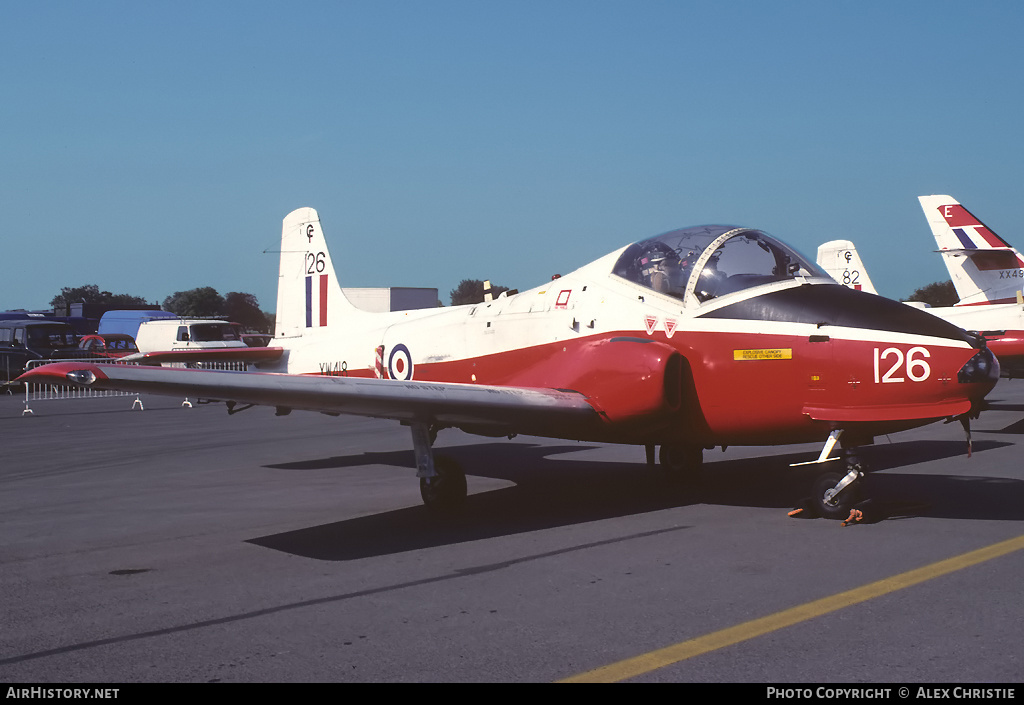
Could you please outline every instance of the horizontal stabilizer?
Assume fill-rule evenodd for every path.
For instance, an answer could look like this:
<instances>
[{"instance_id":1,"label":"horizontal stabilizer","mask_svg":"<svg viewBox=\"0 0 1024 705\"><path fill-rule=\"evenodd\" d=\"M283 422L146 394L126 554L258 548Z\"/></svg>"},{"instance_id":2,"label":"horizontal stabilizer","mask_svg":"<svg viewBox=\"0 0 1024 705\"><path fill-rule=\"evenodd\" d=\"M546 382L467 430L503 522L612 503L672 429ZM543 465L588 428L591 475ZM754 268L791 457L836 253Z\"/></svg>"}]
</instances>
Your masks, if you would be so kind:
<instances>
[{"instance_id":1,"label":"horizontal stabilizer","mask_svg":"<svg viewBox=\"0 0 1024 705\"><path fill-rule=\"evenodd\" d=\"M233 362L249 362L256 363L273 361L281 358L284 352L284 348L278 347L240 347L238 348L211 348L207 349L197 348L141 353L137 353L120 358L120 362L128 362L149 365L164 363Z\"/></svg>"}]
</instances>

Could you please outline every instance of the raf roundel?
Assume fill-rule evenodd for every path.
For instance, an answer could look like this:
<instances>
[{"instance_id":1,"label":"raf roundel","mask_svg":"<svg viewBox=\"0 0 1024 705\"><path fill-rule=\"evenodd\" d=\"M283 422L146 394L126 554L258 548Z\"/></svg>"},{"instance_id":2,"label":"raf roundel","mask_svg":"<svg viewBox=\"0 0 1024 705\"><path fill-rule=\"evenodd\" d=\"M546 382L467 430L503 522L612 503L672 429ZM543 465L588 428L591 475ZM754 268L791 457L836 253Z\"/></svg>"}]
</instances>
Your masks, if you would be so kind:
<instances>
[{"instance_id":1,"label":"raf roundel","mask_svg":"<svg viewBox=\"0 0 1024 705\"><path fill-rule=\"evenodd\" d=\"M404 344L398 344L392 348L391 352L388 359L388 374L391 379L407 381L413 379L413 365L410 352Z\"/></svg>"}]
</instances>

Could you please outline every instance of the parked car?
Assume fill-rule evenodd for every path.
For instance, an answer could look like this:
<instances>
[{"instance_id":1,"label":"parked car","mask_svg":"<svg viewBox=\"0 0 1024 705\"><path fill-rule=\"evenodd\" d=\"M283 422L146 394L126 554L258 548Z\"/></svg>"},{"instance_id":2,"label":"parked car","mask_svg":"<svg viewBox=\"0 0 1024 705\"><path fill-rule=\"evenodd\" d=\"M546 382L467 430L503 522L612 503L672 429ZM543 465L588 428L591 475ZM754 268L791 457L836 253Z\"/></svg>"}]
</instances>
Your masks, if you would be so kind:
<instances>
[{"instance_id":1,"label":"parked car","mask_svg":"<svg viewBox=\"0 0 1024 705\"><path fill-rule=\"evenodd\" d=\"M125 334L94 334L83 337L79 343L79 350L90 356L117 358L139 352L139 349L133 337Z\"/></svg>"}]
</instances>

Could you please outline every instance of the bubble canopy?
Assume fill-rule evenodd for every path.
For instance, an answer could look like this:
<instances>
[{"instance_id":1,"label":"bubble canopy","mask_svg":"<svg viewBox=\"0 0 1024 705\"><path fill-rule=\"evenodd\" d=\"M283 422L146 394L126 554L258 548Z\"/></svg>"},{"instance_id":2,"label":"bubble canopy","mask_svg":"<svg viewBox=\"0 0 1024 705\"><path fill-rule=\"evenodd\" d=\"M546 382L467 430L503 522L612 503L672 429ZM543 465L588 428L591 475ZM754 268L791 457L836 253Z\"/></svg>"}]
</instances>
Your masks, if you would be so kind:
<instances>
[{"instance_id":1,"label":"bubble canopy","mask_svg":"<svg viewBox=\"0 0 1024 705\"><path fill-rule=\"evenodd\" d=\"M651 290L686 301L689 292L701 303L723 295L770 283L805 278L829 278L827 274L813 262L792 248L762 231L726 225L708 225L675 230L632 244L625 249L614 266L612 273Z\"/></svg>"}]
</instances>

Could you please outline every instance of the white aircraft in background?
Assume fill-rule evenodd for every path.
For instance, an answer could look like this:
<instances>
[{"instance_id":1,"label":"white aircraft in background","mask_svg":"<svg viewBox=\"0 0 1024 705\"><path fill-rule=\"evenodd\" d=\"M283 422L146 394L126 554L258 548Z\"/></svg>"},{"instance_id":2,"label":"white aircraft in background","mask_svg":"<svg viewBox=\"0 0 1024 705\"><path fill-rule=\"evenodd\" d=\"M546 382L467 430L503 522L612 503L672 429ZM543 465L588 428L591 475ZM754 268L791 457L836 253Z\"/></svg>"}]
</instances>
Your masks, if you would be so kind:
<instances>
[{"instance_id":1,"label":"white aircraft in background","mask_svg":"<svg viewBox=\"0 0 1024 705\"><path fill-rule=\"evenodd\" d=\"M817 254L817 263L834 279L839 283L850 288L872 294L878 294L870 279L853 242L846 240L834 240L820 245Z\"/></svg>"},{"instance_id":2,"label":"white aircraft in background","mask_svg":"<svg viewBox=\"0 0 1024 705\"><path fill-rule=\"evenodd\" d=\"M932 307L916 302L904 302L908 305L923 309L966 330L983 336L999 360L1003 378L1024 378L1024 303L1020 289L1024 283L1024 258L949 195L919 196L920 202L961 301L951 307ZM851 288L876 293L854 244L848 240L836 240L821 244L816 262L837 282Z\"/></svg>"},{"instance_id":3,"label":"white aircraft in background","mask_svg":"<svg viewBox=\"0 0 1024 705\"><path fill-rule=\"evenodd\" d=\"M945 419L959 419L966 429L998 377L998 360L979 340L957 327L894 301L838 287L819 267L777 239L753 228L713 225L676 230L629 244L571 273L524 292L507 292L480 304L375 314L355 308L341 291L316 210L301 207L283 221L273 359L259 364L260 373L68 362L41 366L20 377L24 381L199 397L225 401L230 413L246 403L276 406L280 415L296 409L394 419L409 426L424 503L439 509L455 508L467 498L466 477L459 467L431 450L437 432L448 427L493 437L520 434L645 446L650 464L659 445L662 465L674 472L692 472L701 466L703 450L717 446L825 442L816 463L825 463L837 442L850 449L875 437ZM849 455L843 472L821 472L811 492L819 514L843 519L857 500L862 469ZM349 267L359 267L360 247L345 248Z\"/></svg>"},{"instance_id":4,"label":"white aircraft in background","mask_svg":"<svg viewBox=\"0 0 1024 705\"><path fill-rule=\"evenodd\" d=\"M960 300L956 306L990 306L1002 304L1020 304L1024 285L1024 259L1019 252L996 234L949 195L919 196L920 203Z\"/></svg>"}]
</instances>

